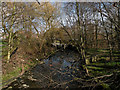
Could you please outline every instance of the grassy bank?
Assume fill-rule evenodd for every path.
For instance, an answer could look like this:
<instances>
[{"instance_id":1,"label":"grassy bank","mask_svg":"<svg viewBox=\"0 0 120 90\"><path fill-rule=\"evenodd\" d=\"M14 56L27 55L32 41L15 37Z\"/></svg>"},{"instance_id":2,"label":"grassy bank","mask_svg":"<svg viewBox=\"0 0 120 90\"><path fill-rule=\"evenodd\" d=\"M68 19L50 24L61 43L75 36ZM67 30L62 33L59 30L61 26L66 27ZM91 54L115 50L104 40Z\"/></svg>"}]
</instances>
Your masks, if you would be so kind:
<instances>
[{"instance_id":1,"label":"grassy bank","mask_svg":"<svg viewBox=\"0 0 120 90\"><path fill-rule=\"evenodd\" d=\"M89 49L88 51L88 55L91 55L93 57L97 56L96 60L93 62L88 64L87 67L89 72L91 76L98 76L102 75L111 74L112 73L120 70L120 52L116 51L113 51L112 56L112 61L110 60L109 55L109 50L107 49L96 49L98 50L94 49Z\"/></svg>"},{"instance_id":2,"label":"grassy bank","mask_svg":"<svg viewBox=\"0 0 120 90\"><path fill-rule=\"evenodd\" d=\"M22 64L20 67L16 65L16 68L15 66L14 70L9 71L8 69L10 69L6 67L8 71L2 76L2 79L3 87L7 86L10 82L14 81L14 79L20 76L21 76L22 68ZM49 52L46 57L43 57L39 58L39 60L34 59L30 60L29 61L30 57L28 60L25 59L27 58L24 58L24 61L27 61L27 62L28 63L24 63L24 71L27 71L39 63L43 63L44 62L42 61L50 56L55 54L53 53L55 53L60 50L55 50L57 51L52 51L51 53ZM17 59L15 60L9 64L5 62L6 66L8 64L12 69L13 67L12 68L13 64L19 59ZM28 57L26 56L28 55L24 56L25 57ZM16 54L18 55L17 52Z\"/></svg>"},{"instance_id":3,"label":"grassy bank","mask_svg":"<svg viewBox=\"0 0 120 90\"><path fill-rule=\"evenodd\" d=\"M92 63L88 65L87 66L89 72L91 76L96 77L94 76L98 76L107 75L117 71L120 71L120 62L110 61L109 62L105 62L104 64L104 62L100 62Z\"/></svg>"},{"instance_id":4,"label":"grassy bank","mask_svg":"<svg viewBox=\"0 0 120 90\"><path fill-rule=\"evenodd\" d=\"M2 75L2 83L3 87L11 82L16 78L20 76L21 76L22 68L23 67L17 67L12 71L5 73L7 74ZM31 62L30 62L29 66L28 64L24 65L24 70L26 71L35 66L37 63Z\"/></svg>"}]
</instances>

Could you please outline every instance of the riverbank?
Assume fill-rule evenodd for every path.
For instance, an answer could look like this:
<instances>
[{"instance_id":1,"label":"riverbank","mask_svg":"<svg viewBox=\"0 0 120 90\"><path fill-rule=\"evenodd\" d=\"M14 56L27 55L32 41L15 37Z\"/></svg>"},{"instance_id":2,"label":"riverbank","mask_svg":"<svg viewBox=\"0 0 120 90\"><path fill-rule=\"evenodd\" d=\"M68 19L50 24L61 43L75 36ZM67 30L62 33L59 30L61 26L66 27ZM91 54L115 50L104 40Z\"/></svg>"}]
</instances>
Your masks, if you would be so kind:
<instances>
[{"instance_id":1,"label":"riverbank","mask_svg":"<svg viewBox=\"0 0 120 90\"><path fill-rule=\"evenodd\" d=\"M15 53L9 62L9 63L8 65L7 61L2 59L3 63L2 61L2 66L3 70L1 71L3 71L2 78L2 87L5 88L6 87L17 78L23 75L23 73L29 71L29 69L33 68L35 66L39 63L43 63L43 59L45 59L57 52L60 50L55 50L57 51L53 51L46 56L47 57L42 57L38 59L36 59L31 56L32 57L25 55L27 56L25 56L21 58L18 58L21 56L18 56L22 54L18 51ZM23 62L25 63L22 63L22 61L23 59L24 61Z\"/></svg>"},{"instance_id":2,"label":"riverbank","mask_svg":"<svg viewBox=\"0 0 120 90\"><path fill-rule=\"evenodd\" d=\"M82 89L87 88L91 89L95 87L96 88L92 90L94 90L99 87L103 89L106 88L114 88L115 84L114 86L115 83L110 80L112 80L116 79L114 77L114 73L116 73L116 78L118 78L120 69L120 62L116 60L110 61L106 61L106 59L105 58L100 60L100 59L88 64L85 66L83 67L87 67L89 75L89 76L85 74L84 70L81 70L79 67L79 62L80 58L79 53L71 49L67 48L64 50L60 50L55 52L51 54L46 58L42 59L35 64L28 70L22 75L18 77L13 79L13 81L8 84L7 85L7 86L2 89L5 90L3 89L16 88L52 88L80 88ZM119 80L118 83L117 82L116 87L119 83ZM110 82L105 82L107 80ZM119 87L118 85L117 89ZM113 84L110 84L111 83Z\"/></svg>"},{"instance_id":3,"label":"riverbank","mask_svg":"<svg viewBox=\"0 0 120 90\"><path fill-rule=\"evenodd\" d=\"M73 82L70 80L73 80L75 72L76 71L72 69L76 69L75 68L75 65L74 68L73 68L72 63L78 59L79 59L79 54L73 51L69 50L70 51L60 51L55 54L51 56L47 59L44 59L44 62L42 63L37 64L36 66L32 68L28 71L27 71L21 76L16 79L18 80L16 80L9 85L8 86L8 87L19 88L24 88L24 85L25 84L30 86L28 87L31 88L36 88L34 87L43 88L50 88L46 86L50 86L48 84L43 84L46 83L52 80L52 84L51 81L49 84L53 85L53 83L55 84L57 83L62 84L64 80L64 83L66 83L70 81ZM42 83L42 85L40 85L38 80L40 80ZM78 73L79 71L77 68L76 72ZM23 82L25 83L23 85ZM20 84L17 83L21 83L22 84ZM18 85L17 85L15 84L19 84ZM42 79L43 81L41 81ZM20 81L24 81L22 82ZM23 87L21 87L22 85ZM70 77L67 77L68 76ZM44 80L43 79L44 77Z\"/></svg>"},{"instance_id":4,"label":"riverbank","mask_svg":"<svg viewBox=\"0 0 120 90\"><path fill-rule=\"evenodd\" d=\"M29 70L30 71L27 71L21 76L17 78L5 88L2 90L12 88L17 88L21 89L25 88L29 89L30 88L46 88L50 89L55 88L73 88L88 89L92 90L91 89L95 90L100 88L100 90L103 89L108 89L119 88L119 80L118 78L120 73L119 74L120 68L119 70L120 64L120 62L109 61L105 63L100 61L94 62L85 66L88 68L89 76L85 75L85 73L84 71L79 69L78 62L75 63L75 61L79 61L80 60L79 55L78 53L72 50L65 50L63 51L59 51L45 59L44 60L42 63L40 62ZM117 79L118 79L118 82L115 84L115 82L111 82ZM117 87L114 87L115 85ZM111 68L114 67L116 68ZM116 78L113 77L115 76ZM117 68L116 66L117 64Z\"/></svg>"}]
</instances>

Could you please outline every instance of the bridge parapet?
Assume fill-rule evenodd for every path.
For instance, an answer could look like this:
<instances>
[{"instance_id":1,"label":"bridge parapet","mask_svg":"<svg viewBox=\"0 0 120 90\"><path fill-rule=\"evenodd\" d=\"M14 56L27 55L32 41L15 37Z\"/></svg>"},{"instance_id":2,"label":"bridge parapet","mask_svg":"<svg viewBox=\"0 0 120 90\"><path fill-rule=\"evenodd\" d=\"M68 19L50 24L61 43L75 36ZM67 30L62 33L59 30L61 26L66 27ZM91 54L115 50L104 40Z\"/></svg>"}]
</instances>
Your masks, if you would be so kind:
<instances>
[{"instance_id":1,"label":"bridge parapet","mask_svg":"<svg viewBox=\"0 0 120 90\"><path fill-rule=\"evenodd\" d=\"M62 43L52 43L52 46L59 48L64 48L65 49L67 45Z\"/></svg>"}]
</instances>

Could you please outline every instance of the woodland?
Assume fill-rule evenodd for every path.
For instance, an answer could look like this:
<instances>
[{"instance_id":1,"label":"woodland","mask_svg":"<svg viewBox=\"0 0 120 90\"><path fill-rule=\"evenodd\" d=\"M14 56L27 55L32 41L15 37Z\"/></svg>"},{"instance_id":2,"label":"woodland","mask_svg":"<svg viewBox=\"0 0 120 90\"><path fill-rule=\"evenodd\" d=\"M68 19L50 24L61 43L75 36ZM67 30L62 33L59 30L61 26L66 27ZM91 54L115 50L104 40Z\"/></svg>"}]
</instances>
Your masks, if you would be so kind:
<instances>
[{"instance_id":1,"label":"woodland","mask_svg":"<svg viewBox=\"0 0 120 90\"><path fill-rule=\"evenodd\" d=\"M1 2L1 20L2 24L0 46L0 50L3 50L1 55L2 59L2 82L0 82L4 90L9 90L13 88L17 88L22 89L27 88L27 89L31 88L58 89L65 89L78 88L81 90L120 90L120 2L40 2L36 0L36 2Z\"/></svg>"}]
</instances>

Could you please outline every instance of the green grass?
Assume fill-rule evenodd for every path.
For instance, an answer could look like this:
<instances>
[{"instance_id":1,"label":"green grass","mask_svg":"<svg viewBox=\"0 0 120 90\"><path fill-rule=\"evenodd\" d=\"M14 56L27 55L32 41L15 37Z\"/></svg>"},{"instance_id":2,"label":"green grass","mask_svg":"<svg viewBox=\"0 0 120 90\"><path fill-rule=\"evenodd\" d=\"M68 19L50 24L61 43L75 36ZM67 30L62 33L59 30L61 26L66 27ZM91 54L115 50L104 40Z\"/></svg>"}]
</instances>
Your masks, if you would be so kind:
<instances>
[{"instance_id":1,"label":"green grass","mask_svg":"<svg viewBox=\"0 0 120 90\"><path fill-rule=\"evenodd\" d=\"M100 52L107 53L110 51L107 49L100 49L96 51Z\"/></svg>"},{"instance_id":2,"label":"green grass","mask_svg":"<svg viewBox=\"0 0 120 90\"><path fill-rule=\"evenodd\" d=\"M89 69L94 69L99 70L104 69L100 67L88 66L86 67Z\"/></svg>"},{"instance_id":3,"label":"green grass","mask_svg":"<svg viewBox=\"0 0 120 90\"><path fill-rule=\"evenodd\" d=\"M109 49L97 49L97 50L94 48L90 49L87 49L86 51L91 54L92 54L99 53L97 54L103 53L109 55ZM113 51L113 54L119 54L120 56L120 51Z\"/></svg>"},{"instance_id":4,"label":"green grass","mask_svg":"<svg viewBox=\"0 0 120 90\"><path fill-rule=\"evenodd\" d=\"M99 61L92 63L88 64L87 67L91 76L97 76L109 74L117 71L120 70L119 66L120 68L120 61L118 61L118 57L120 57L120 52L116 51L113 51L113 56L112 56L114 60L115 61L106 61L109 60L109 50L107 49L96 49L98 50L94 49L91 49L87 50L87 51L89 55L93 55L93 57L95 53L96 55L97 53Z\"/></svg>"},{"instance_id":5,"label":"green grass","mask_svg":"<svg viewBox=\"0 0 120 90\"><path fill-rule=\"evenodd\" d=\"M0 40L0 50L2 49L2 45L1 47L2 43Z\"/></svg>"},{"instance_id":6,"label":"green grass","mask_svg":"<svg viewBox=\"0 0 120 90\"><path fill-rule=\"evenodd\" d=\"M10 82L8 80L12 79L13 78L18 76L19 74L20 76L21 70L23 68L20 67L18 68L17 68L13 71L9 73L7 73L7 74L2 76L2 78L3 86L7 84L8 83ZM29 69L27 68L29 67L25 67L25 70ZM6 83L4 83L5 81ZM7 82L7 81L8 81L8 82Z\"/></svg>"},{"instance_id":7,"label":"green grass","mask_svg":"<svg viewBox=\"0 0 120 90\"><path fill-rule=\"evenodd\" d=\"M90 65L94 65L101 66L107 65L105 66L111 66L120 65L120 62L116 62L110 61L112 62L108 62L104 63L106 62L102 63L98 63L100 62L95 63L91 63Z\"/></svg>"},{"instance_id":8,"label":"green grass","mask_svg":"<svg viewBox=\"0 0 120 90\"><path fill-rule=\"evenodd\" d=\"M0 56L2 56L2 46L0 46ZM0 43L0 45L1 45L1 44Z\"/></svg>"},{"instance_id":9,"label":"green grass","mask_svg":"<svg viewBox=\"0 0 120 90\"><path fill-rule=\"evenodd\" d=\"M20 75L20 74L22 70L22 68L21 67L17 67L13 72L12 70L9 74L8 72L7 74L2 76L2 82L5 82L11 79L11 78L18 77L16 76ZM25 64L27 65L24 67L25 71L29 69L31 67L35 65L35 63L34 63L30 61L28 61L32 64L30 65ZM7 84L6 82L3 86Z\"/></svg>"},{"instance_id":10,"label":"green grass","mask_svg":"<svg viewBox=\"0 0 120 90\"><path fill-rule=\"evenodd\" d=\"M2 80L4 82L10 79L19 75L21 70L21 68L16 68L15 70L11 72L6 74L7 75L3 75Z\"/></svg>"},{"instance_id":11,"label":"green grass","mask_svg":"<svg viewBox=\"0 0 120 90\"><path fill-rule=\"evenodd\" d=\"M97 76L110 74L110 72L106 72L106 70L102 70L104 71L90 71L92 77L93 76Z\"/></svg>"},{"instance_id":12,"label":"green grass","mask_svg":"<svg viewBox=\"0 0 120 90\"><path fill-rule=\"evenodd\" d=\"M4 44L8 44L8 42L3 41L1 42L4 46Z\"/></svg>"},{"instance_id":13,"label":"green grass","mask_svg":"<svg viewBox=\"0 0 120 90\"><path fill-rule=\"evenodd\" d=\"M100 62L92 63L87 66L88 69L91 76L97 76L111 74L113 72L115 72L119 70L120 70L120 68L118 68L120 67L116 68L116 65L119 66L120 66L120 62L110 61L108 62L101 62L103 63ZM107 67L107 68L106 69L106 67ZM115 68L114 69L114 67L115 67Z\"/></svg>"},{"instance_id":14,"label":"green grass","mask_svg":"<svg viewBox=\"0 0 120 90\"><path fill-rule=\"evenodd\" d=\"M104 58L104 56L108 57L109 55L109 50L107 49L97 49L97 50L94 48L86 50L88 55L96 55L94 54L101 55L101 53Z\"/></svg>"}]
</instances>

